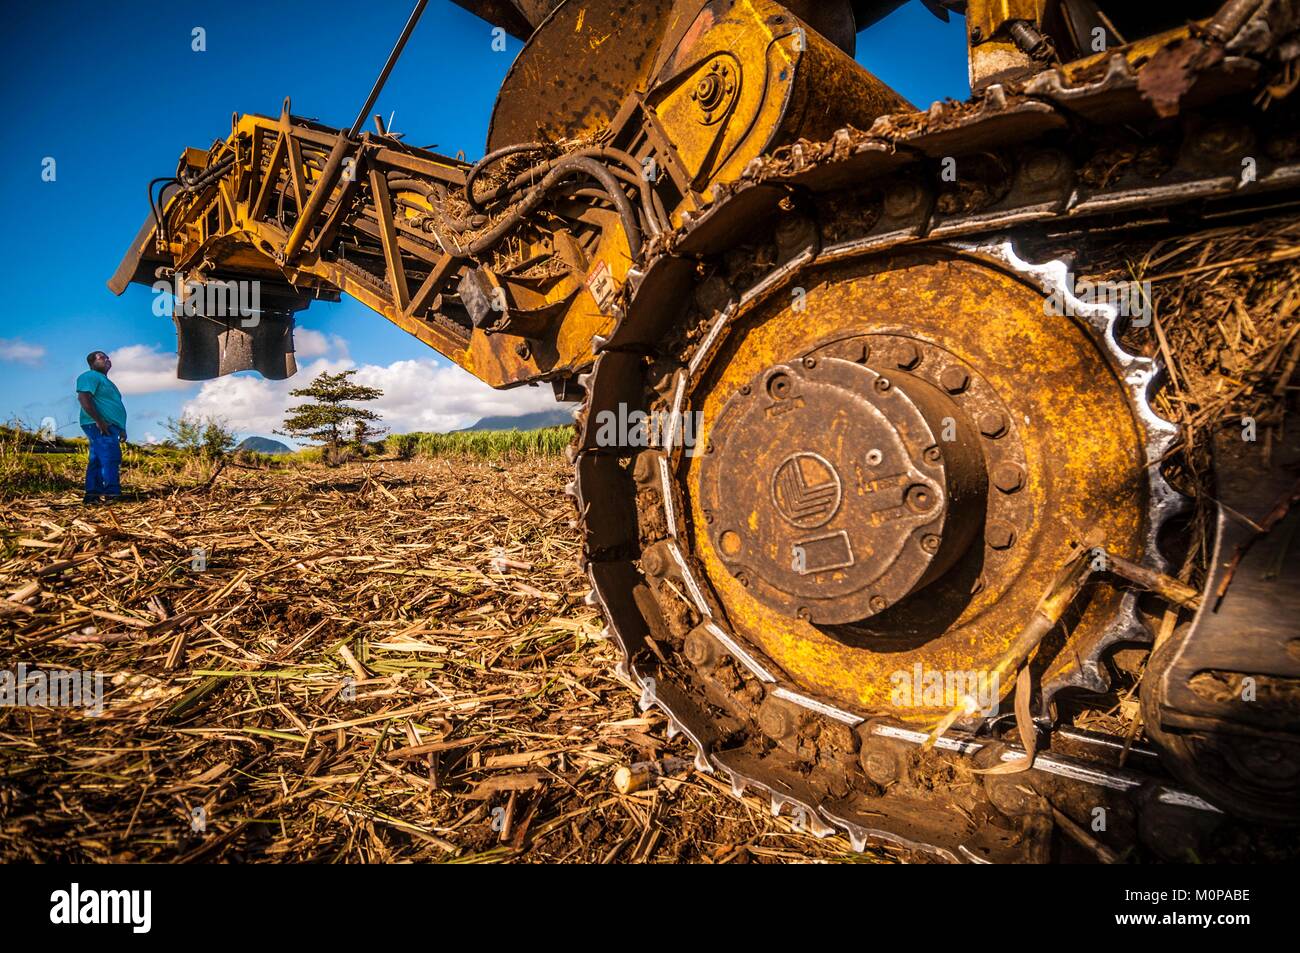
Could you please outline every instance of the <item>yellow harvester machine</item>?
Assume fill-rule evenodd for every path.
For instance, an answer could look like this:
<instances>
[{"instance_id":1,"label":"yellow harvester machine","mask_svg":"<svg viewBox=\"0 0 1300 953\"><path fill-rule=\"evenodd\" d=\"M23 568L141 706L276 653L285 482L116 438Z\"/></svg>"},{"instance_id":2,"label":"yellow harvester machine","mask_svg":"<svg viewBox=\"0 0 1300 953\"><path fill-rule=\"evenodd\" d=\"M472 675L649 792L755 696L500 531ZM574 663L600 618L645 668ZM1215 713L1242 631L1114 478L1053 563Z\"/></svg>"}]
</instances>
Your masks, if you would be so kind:
<instances>
[{"instance_id":1,"label":"yellow harvester machine","mask_svg":"<svg viewBox=\"0 0 1300 953\"><path fill-rule=\"evenodd\" d=\"M235 115L225 139L185 151L175 174L150 184L151 213L110 286L168 281L192 294L237 280L260 283L258 320L177 304L181 377L198 380L251 367L274 379L293 374L293 316L315 299L351 295L495 387L543 382L582 406L571 454L584 566L625 676L693 745L697 767L767 796L815 835L834 831L951 861L1122 858L1128 849L1210 857L1243 832L1295 820L1300 799L1300 547L1294 419L1299 291L1286 249L1210 267L1203 261L1160 270L1162 248L1221 235L1282 235L1298 221L1300 4L1293 0L1192 0L1175 4L1072 0L924 0L937 17L965 17L972 97L916 109L854 60L855 38L900 0L458 0L526 43L501 86L483 158L473 164L409 146L383 128L361 131L382 80L349 130L292 116ZM1185 283L1250 279L1244 309L1283 308L1277 355L1212 414L1164 388L1177 330L1151 303L1169 284L1077 282L1108 256Z\"/></svg>"}]
</instances>

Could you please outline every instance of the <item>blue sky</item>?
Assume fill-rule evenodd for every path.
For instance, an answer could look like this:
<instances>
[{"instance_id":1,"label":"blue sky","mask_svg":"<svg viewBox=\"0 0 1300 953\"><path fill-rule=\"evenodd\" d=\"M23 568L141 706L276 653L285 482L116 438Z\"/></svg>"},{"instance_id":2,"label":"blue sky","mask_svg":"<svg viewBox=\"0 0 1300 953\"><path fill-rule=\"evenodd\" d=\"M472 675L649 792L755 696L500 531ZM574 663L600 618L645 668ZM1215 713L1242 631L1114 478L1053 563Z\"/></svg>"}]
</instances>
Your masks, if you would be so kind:
<instances>
[{"instance_id":1,"label":"blue sky","mask_svg":"<svg viewBox=\"0 0 1300 953\"><path fill-rule=\"evenodd\" d=\"M92 348L115 353L114 378L124 385L132 440L165 436L160 421L184 410L225 415L242 433L268 433L283 407L283 389L246 373L203 385L174 381L174 332L170 319L153 316L151 289L134 285L119 299L105 285L148 211L145 187L151 177L171 174L184 145L205 147L228 132L232 111L276 115L286 94L296 114L340 126L352 121L413 4L407 0L227 0L221 3L158 0L46 2L10 5L0 44L5 119L0 137L0 195L8 219L0 243L6 298L0 314L0 421L19 419L33 426L52 416L63 435L78 434L73 384ZM349 298L337 304L317 303L298 316L300 372L290 386L302 386L314 369L353 367L394 390L383 409L397 429L459 427L483 415L541 409L549 404L549 387L491 394L411 337ZM496 90L522 44L511 39L505 53L492 51L490 26L446 0L432 0L376 106L411 143L474 159L481 155ZM858 38L858 60L917 105L968 95L961 19L943 25L914 0ZM206 52L192 50L193 28L205 30ZM41 181L46 157L55 159L55 181Z\"/></svg>"}]
</instances>

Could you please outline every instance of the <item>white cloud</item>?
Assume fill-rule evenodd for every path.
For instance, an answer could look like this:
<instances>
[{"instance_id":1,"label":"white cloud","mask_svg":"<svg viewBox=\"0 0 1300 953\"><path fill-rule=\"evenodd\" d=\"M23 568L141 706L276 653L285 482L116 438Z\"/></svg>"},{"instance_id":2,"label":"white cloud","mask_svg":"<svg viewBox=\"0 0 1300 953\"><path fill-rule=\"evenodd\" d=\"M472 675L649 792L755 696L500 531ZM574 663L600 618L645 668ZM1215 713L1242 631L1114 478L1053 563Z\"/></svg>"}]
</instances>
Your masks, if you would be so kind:
<instances>
[{"instance_id":1,"label":"white cloud","mask_svg":"<svg viewBox=\"0 0 1300 953\"><path fill-rule=\"evenodd\" d=\"M296 327L293 332L295 356L299 359L323 357L333 352L337 357L344 358L348 356L347 343L340 335L328 335L308 328Z\"/></svg>"},{"instance_id":2,"label":"white cloud","mask_svg":"<svg viewBox=\"0 0 1300 953\"><path fill-rule=\"evenodd\" d=\"M0 360L36 365L40 363L46 353L46 349L40 345L30 344L17 338L0 338Z\"/></svg>"},{"instance_id":3,"label":"white cloud","mask_svg":"<svg viewBox=\"0 0 1300 953\"><path fill-rule=\"evenodd\" d=\"M205 382L197 395L183 405L182 414L222 418L236 432L270 434L282 424L287 408L302 401L289 395L289 390L307 386L319 373L356 369L355 382L383 390L383 397L366 405L381 414L385 426L395 433L452 430L469 426L484 416L510 416L558 407L549 386L495 390L455 365L440 365L429 359L398 361L388 365L357 365L348 355L346 341L336 335L328 336L298 328L295 332L295 348L299 359L311 353L318 359L301 365L298 374L288 381L270 381L253 374L232 375Z\"/></svg>"},{"instance_id":4,"label":"white cloud","mask_svg":"<svg viewBox=\"0 0 1300 953\"><path fill-rule=\"evenodd\" d=\"M136 395L175 390L185 390L193 387L193 382L180 380L176 376L176 357L174 353L159 351L147 345L130 345L108 352L112 362L111 377L123 395Z\"/></svg>"},{"instance_id":5,"label":"white cloud","mask_svg":"<svg viewBox=\"0 0 1300 953\"><path fill-rule=\"evenodd\" d=\"M386 425L396 432L453 430L473 424L481 417L497 415L508 416L557 408L551 387L524 387L497 391L454 364L438 366L431 360L404 360L385 366L367 365L359 368L355 379L358 383L380 388L385 394L372 405L384 416Z\"/></svg>"}]
</instances>

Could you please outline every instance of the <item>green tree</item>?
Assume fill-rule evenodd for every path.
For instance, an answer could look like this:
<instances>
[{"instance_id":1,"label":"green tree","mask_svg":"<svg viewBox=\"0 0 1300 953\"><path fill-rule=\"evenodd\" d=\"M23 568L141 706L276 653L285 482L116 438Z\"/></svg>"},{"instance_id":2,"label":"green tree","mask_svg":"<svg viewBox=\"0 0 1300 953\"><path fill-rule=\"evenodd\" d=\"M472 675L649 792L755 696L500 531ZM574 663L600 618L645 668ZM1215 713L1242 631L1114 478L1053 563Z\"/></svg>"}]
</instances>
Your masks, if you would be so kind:
<instances>
[{"instance_id":1,"label":"green tree","mask_svg":"<svg viewBox=\"0 0 1300 953\"><path fill-rule=\"evenodd\" d=\"M365 408L351 406L351 403L375 400L383 395L380 389L357 384L350 379L357 371L349 370L336 374L322 373L306 387L290 391L291 396L309 398L312 402L291 407L279 433L324 446L326 463L339 461L341 447L346 443L359 444L382 433L382 428L371 427L371 423L381 419L380 414Z\"/></svg>"},{"instance_id":2,"label":"green tree","mask_svg":"<svg viewBox=\"0 0 1300 953\"><path fill-rule=\"evenodd\" d=\"M222 458L234 448L237 442L235 434L231 431L225 420L213 417L202 418L183 414L179 419L169 418L164 425L170 436L168 442L190 455L214 460Z\"/></svg>"},{"instance_id":3,"label":"green tree","mask_svg":"<svg viewBox=\"0 0 1300 953\"><path fill-rule=\"evenodd\" d=\"M367 452L369 445L388 432L387 428L372 426L370 421L378 419L378 415L374 415L369 419L358 419L353 423L350 445L359 455L364 456Z\"/></svg>"}]
</instances>

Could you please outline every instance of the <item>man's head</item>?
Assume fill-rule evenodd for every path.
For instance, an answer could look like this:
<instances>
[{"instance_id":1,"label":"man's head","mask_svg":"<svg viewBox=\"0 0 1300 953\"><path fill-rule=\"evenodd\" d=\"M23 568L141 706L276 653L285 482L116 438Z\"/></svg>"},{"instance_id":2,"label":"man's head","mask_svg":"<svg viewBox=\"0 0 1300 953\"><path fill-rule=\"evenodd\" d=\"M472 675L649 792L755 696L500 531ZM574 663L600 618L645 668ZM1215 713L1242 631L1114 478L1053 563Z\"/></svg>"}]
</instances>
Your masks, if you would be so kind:
<instances>
[{"instance_id":1,"label":"man's head","mask_svg":"<svg viewBox=\"0 0 1300 953\"><path fill-rule=\"evenodd\" d=\"M111 360L105 352L101 351L94 351L86 356L87 365L92 369L105 374L111 367Z\"/></svg>"}]
</instances>

